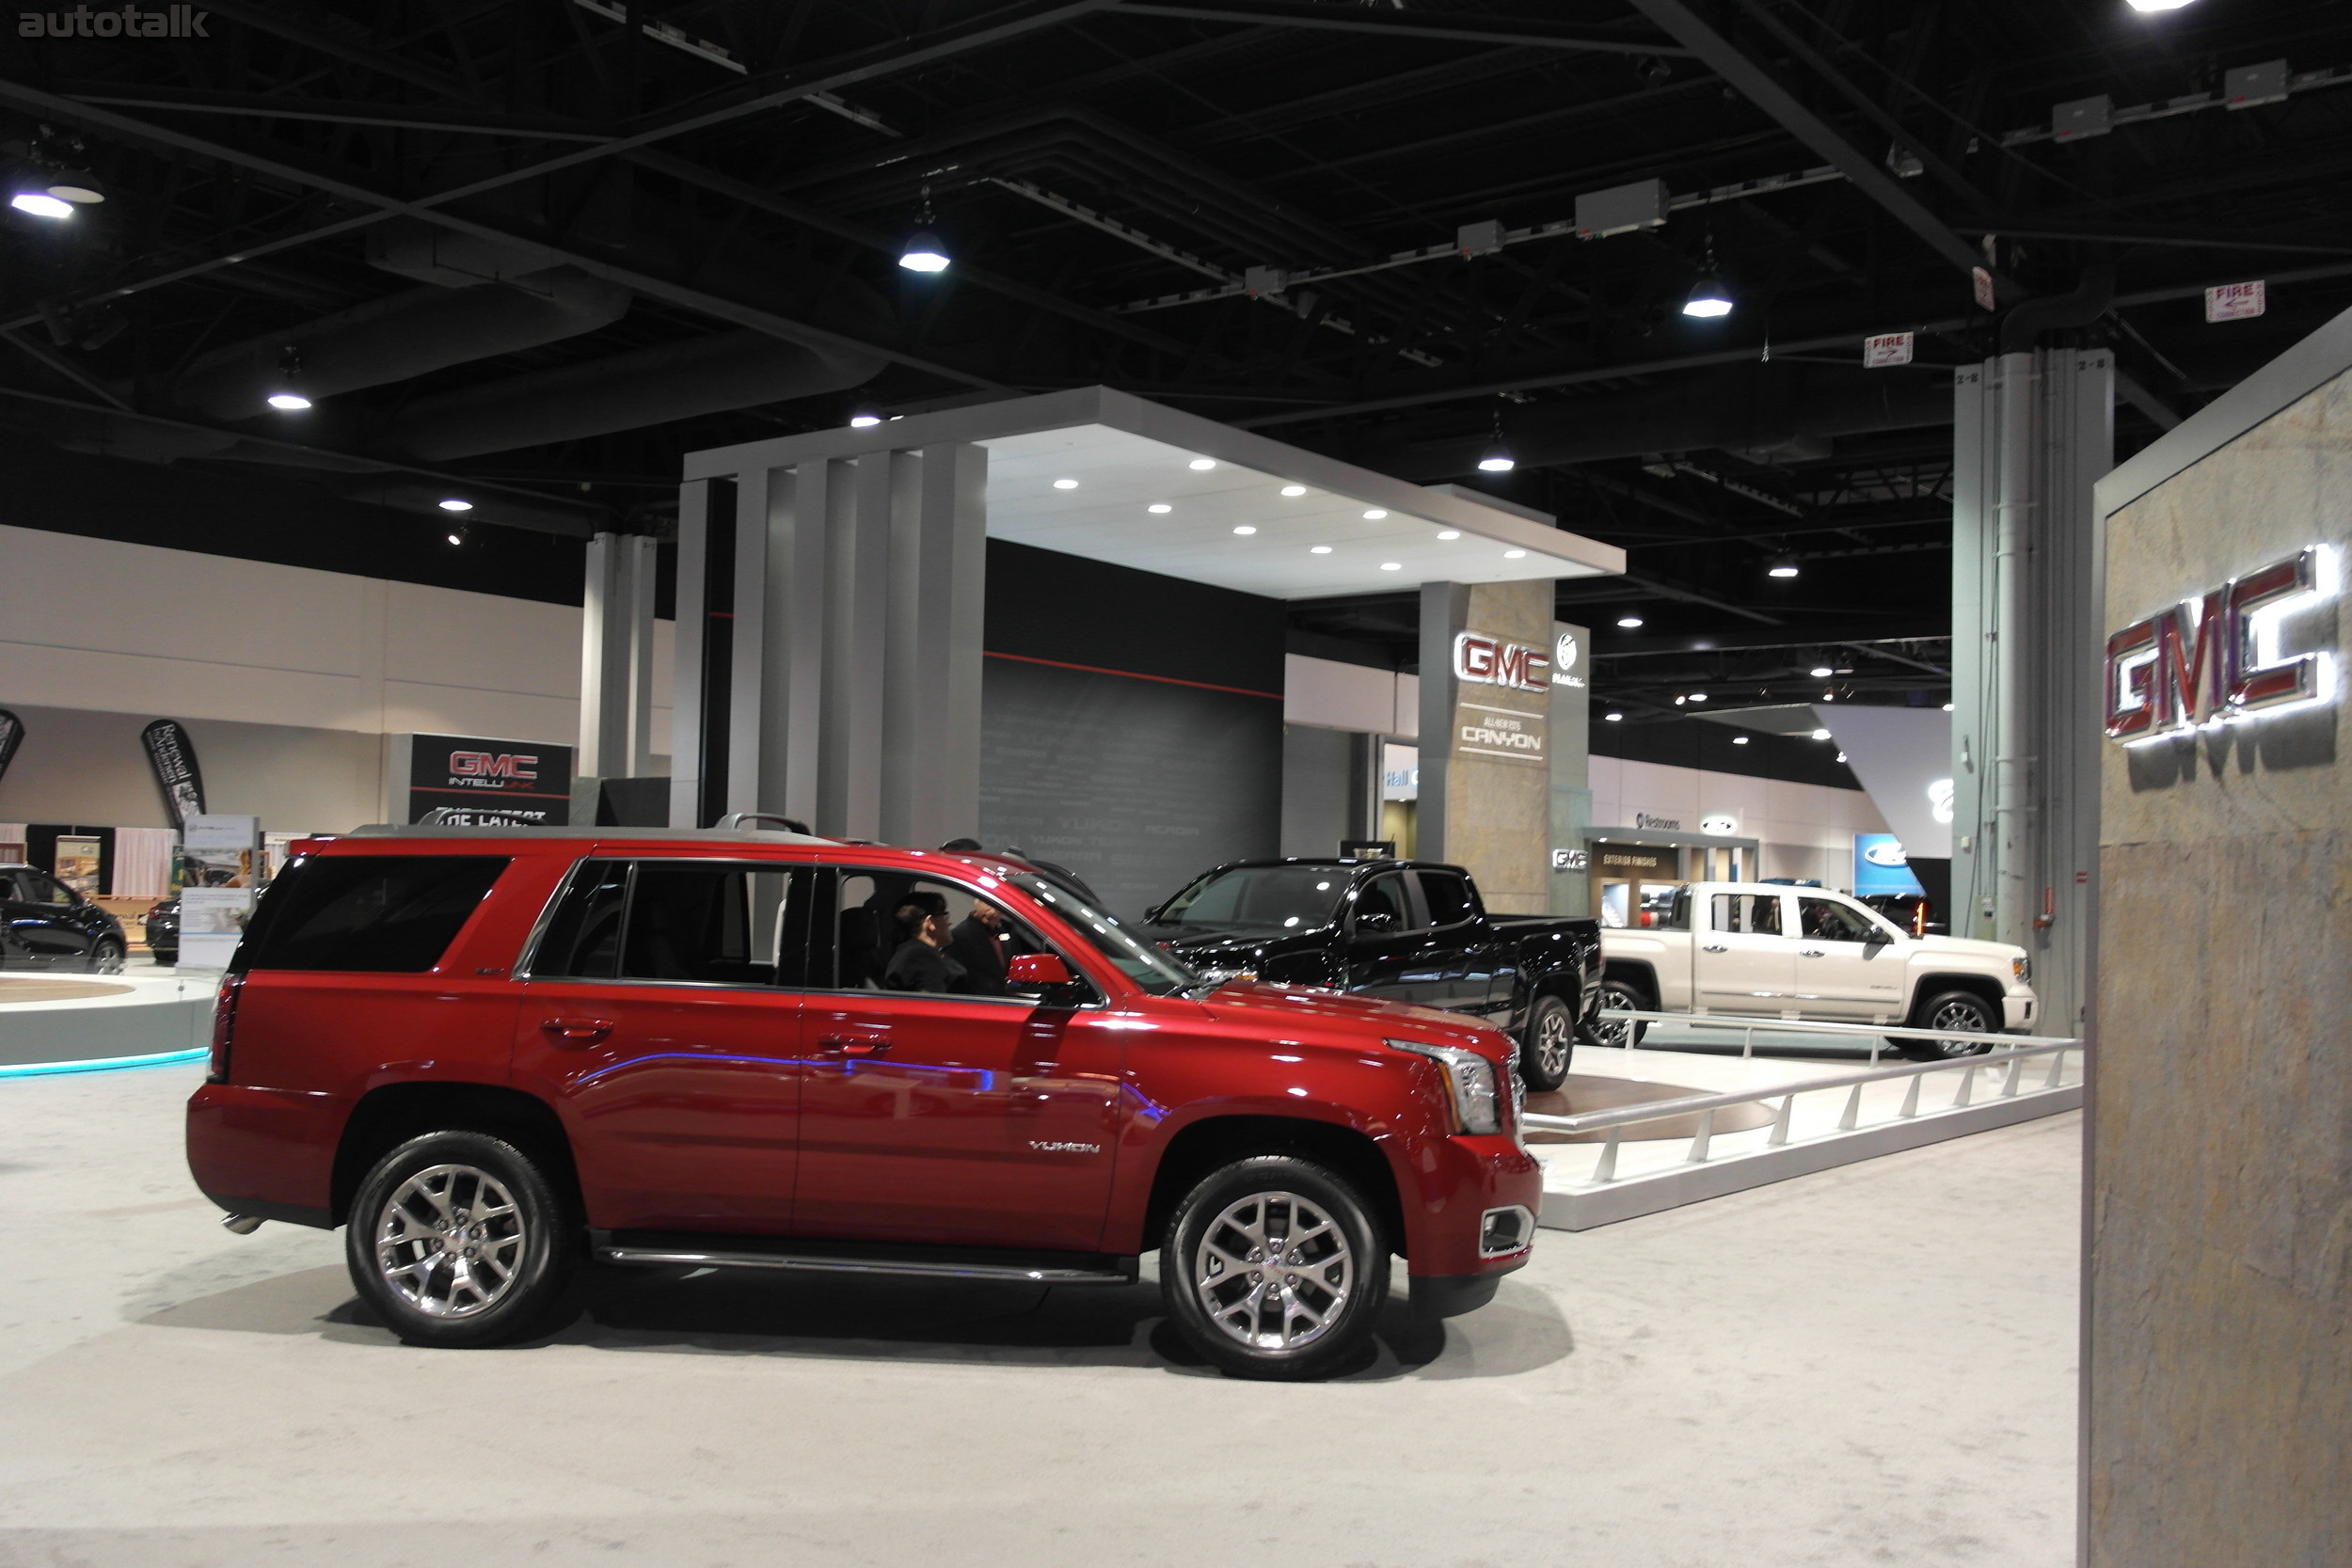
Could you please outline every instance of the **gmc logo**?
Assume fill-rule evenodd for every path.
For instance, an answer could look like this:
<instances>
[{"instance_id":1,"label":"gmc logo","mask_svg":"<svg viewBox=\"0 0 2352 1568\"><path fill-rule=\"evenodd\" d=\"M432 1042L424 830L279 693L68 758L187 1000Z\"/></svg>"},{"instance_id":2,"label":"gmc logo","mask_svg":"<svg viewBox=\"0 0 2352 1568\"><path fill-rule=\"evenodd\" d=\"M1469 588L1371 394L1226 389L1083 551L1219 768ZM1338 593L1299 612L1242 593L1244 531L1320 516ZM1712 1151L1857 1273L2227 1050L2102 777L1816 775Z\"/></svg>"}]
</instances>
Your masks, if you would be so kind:
<instances>
[{"instance_id":1,"label":"gmc logo","mask_svg":"<svg viewBox=\"0 0 2352 1568\"><path fill-rule=\"evenodd\" d=\"M2106 645L2103 700L2103 727L2107 737L2128 745L2238 720L2291 705L2331 700L2334 694L2333 656L2320 651L2284 656L2279 646L2282 620L2288 615L2333 597L2338 587L2332 551L2314 546L2114 632Z\"/></svg>"},{"instance_id":2,"label":"gmc logo","mask_svg":"<svg viewBox=\"0 0 2352 1568\"><path fill-rule=\"evenodd\" d=\"M1505 641L1478 633L1466 631L1456 635L1454 651L1454 673L1459 680L1469 684L1492 685L1512 689L1541 692L1549 690L1549 658L1541 649Z\"/></svg>"},{"instance_id":3,"label":"gmc logo","mask_svg":"<svg viewBox=\"0 0 2352 1568\"><path fill-rule=\"evenodd\" d=\"M537 760L536 754L493 754L485 752L458 752L450 753L448 770L453 777L462 777L535 781L537 774L533 766Z\"/></svg>"}]
</instances>

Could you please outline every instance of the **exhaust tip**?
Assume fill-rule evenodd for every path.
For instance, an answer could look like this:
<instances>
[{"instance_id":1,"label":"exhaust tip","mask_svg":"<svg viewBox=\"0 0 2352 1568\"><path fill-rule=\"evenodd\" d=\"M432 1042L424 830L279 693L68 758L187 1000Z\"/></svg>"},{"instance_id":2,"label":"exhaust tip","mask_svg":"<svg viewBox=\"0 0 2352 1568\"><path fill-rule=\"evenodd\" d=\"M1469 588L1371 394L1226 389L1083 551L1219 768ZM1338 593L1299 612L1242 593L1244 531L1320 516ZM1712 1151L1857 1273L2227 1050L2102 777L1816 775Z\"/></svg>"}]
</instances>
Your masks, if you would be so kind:
<instances>
[{"instance_id":1,"label":"exhaust tip","mask_svg":"<svg viewBox=\"0 0 2352 1568\"><path fill-rule=\"evenodd\" d=\"M251 1235L265 1222L262 1217L225 1212L221 1217L220 1223L224 1228L236 1235Z\"/></svg>"}]
</instances>

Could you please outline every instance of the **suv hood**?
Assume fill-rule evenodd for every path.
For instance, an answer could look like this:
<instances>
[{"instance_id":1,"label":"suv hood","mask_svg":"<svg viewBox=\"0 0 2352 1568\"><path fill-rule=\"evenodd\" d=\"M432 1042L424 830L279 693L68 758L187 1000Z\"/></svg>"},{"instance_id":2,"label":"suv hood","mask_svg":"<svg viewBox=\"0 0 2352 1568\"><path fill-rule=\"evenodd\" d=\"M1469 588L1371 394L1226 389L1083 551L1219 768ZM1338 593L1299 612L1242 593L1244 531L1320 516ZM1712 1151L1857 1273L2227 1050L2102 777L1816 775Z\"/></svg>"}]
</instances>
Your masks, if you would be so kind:
<instances>
[{"instance_id":1,"label":"suv hood","mask_svg":"<svg viewBox=\"0 0 2352 1568\"><path fill-rule=\"evenodd\" d=\"M2026 956L2025 948L2007 943L1939 935L1931 935L1915 940L1914 953L1923 956L1944 954L1993 962L2014 959Z\"/></svg>"},{"instance_id":2,"label":"suv hood","mask_svg":"<svg viewBox=\"0 0 2352 1568\"><path fill-rule=\"evenodd\" d=\"M1269 1030L1279 1029L1287 1022L1309 1020L1323 1025L1355 1026L1382 1035L1408 1037L1423 1043L1462 1046L1494 1057L1502 1032L1458 1014L1405 1004L1309 988L1236 980L1199 1000L1214 1016Z\"/></svg>"}]
</instances>

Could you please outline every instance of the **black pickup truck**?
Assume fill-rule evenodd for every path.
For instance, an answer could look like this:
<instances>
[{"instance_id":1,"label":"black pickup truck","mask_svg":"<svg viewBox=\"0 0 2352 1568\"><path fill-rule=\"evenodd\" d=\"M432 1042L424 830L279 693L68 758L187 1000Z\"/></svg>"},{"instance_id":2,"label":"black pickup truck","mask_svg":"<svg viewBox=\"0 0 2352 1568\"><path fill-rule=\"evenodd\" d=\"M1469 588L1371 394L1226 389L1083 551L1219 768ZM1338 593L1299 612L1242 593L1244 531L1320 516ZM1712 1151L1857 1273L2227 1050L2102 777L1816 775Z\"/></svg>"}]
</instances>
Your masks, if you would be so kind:
<instances>
[{"instance_id":1,"label":"black pickup truck","mask_svg":"<svg viewBox=\"0 0 2352 1568\"><path fill-rule=\"evenodd\" d=\"M1148 936L1204 974L1251 974L1264 981L1322 987L1477 1015L1518 1037L1522 1077L1532 1090L1555 1089L1566 1075L1576 1037L1590 1037L1600 1001L1601 961L1598 922L1588 918L1489 916L1471 879L1460 866L1391 860L1288 859L1232 863L1212 869L1145 915Z\"/></svg>"}]
</instances>

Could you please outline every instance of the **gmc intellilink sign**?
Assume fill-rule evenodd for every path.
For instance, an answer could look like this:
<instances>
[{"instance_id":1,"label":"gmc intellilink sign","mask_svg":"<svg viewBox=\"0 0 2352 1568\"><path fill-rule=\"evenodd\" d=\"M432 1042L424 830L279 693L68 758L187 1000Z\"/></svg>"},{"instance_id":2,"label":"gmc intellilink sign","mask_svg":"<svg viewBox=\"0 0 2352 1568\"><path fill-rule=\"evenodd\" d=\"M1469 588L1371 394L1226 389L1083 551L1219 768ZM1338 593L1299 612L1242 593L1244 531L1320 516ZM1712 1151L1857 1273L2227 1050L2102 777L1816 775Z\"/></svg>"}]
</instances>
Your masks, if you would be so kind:
<instances>
[{"instance_id":1,"label":"gmc intellilink sign","mask_svg":"<svg viewBox=\"0 0 2352 1568\"><path fill-rule=\"evenodd\" d=\"M2112 634L2106 644L2103 704L2104 733L2123 745L2138 745L2335 700L2337 683L2334 654L2324 650L2285 652L2287 618L2334 599L2339 589L2335 551L2314 545L2148 616Z\"/></svg>"},{"instance_id":2,"label":"gmc intellilink sign","mask_svg":"<svg viewBox=\"0 0 2352 1568\"><path fill-rule=\"evenodd\" d=\"M417 823L438 811L433 820L460 826L568 826L573 750L567 746L514 740L417 734L393 737L407 744L405 822ZM395 756L394 778L401 772Z\"/></svg>"}]
</instances>

